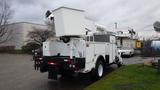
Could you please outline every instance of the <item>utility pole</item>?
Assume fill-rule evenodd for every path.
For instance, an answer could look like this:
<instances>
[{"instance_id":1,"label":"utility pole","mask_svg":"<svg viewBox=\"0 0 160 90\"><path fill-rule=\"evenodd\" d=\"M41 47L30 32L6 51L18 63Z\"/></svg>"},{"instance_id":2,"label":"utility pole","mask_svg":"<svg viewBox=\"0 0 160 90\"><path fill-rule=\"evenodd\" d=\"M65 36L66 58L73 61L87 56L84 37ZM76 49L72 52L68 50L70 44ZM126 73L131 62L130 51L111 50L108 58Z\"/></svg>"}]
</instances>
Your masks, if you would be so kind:
<instances>
[{"instance_id":1,"label":"utility pole","mask_svg":"<svg viewBox=\"0 0 160 90\"><path fill-rule=\"evenodd\" d=\"M119 28L118 27L118 23L116 21L115 23L115 29Z\"/></svg>"}]
</instances>

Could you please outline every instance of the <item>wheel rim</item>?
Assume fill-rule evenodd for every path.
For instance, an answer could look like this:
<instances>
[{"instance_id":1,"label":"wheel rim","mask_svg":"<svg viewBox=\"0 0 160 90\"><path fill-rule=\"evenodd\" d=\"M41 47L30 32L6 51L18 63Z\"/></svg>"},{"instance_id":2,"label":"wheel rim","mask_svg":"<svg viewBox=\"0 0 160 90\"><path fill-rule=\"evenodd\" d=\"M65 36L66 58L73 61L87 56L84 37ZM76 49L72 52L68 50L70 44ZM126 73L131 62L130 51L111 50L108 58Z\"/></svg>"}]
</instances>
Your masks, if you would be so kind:
<instances>
[{"instance_id":1,"label":"wheel rim","mask_svg":"<svg viewBox=\"0 0 160 90\"><path fill-rule=\"evenodd\" d=\"M98 67L98 73L99 77L102 77L103 73L103 67L101 63Z\"/></svg>"}]
</instances>

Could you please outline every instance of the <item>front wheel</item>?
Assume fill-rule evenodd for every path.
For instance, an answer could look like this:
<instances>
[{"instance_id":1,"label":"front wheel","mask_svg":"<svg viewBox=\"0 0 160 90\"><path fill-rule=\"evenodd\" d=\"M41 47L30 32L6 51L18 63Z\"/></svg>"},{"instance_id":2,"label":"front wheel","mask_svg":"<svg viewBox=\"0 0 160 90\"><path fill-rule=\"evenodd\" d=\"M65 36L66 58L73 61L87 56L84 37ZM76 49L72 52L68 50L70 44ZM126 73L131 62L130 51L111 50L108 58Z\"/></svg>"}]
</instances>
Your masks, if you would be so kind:
<instances>
[{"instance_id":1,"label":"front wheel","mask_svg":"<svg viewBox=\"0 0 160 90\"><path fill-rule=\"evenodd\" d=\"M116 57L116 60L115 65L116 63L118 67L121 67L123 65L122 60L121 61L119 57Z\"/></svg>"},{"instance_id":2,"label":"front wheel","mask_svg":"<svg viewBox=\"0 0 160 90\"><path fill-rule=\"evenodd\" d=\"M116 63L118 67L120 67L124 64L120 61L119 61Z\"/></svg>"}]
</instances>

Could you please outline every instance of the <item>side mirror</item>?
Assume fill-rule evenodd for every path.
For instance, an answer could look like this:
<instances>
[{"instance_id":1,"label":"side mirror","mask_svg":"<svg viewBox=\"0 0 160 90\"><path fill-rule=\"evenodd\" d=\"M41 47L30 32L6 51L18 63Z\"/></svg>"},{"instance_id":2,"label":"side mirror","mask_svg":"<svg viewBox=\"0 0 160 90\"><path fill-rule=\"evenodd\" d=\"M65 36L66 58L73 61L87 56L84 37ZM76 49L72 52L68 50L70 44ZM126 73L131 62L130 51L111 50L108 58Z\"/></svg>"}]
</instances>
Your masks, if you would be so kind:
<instances>
[{"instance_id":1,"label":"side mirror","mask_svg":"<svg viewBox=\"0 0 160 90\"><path fill-rule=\"evenodd\" d=\"M88 31L86 31L86 35L88 35Z\"/></svg>"}]
</instances>

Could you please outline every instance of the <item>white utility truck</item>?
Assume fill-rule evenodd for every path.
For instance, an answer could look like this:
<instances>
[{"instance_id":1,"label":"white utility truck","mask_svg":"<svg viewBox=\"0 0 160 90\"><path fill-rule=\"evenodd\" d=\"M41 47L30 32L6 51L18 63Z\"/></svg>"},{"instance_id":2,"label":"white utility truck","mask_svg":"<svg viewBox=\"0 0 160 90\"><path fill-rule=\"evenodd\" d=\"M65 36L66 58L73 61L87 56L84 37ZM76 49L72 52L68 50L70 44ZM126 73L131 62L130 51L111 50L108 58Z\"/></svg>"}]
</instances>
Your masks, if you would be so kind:
<instances>
[{"instance_id":1,"label":"white utility truck","mask_svg":"<svg viewBox=\"0 0 160 90\"><path fill-rule=\"evenodd\" d=\"M97 78L97 79L102 77L104 73L105 67L111 64L116 64L119 66L123 65L122 64L122 60L120 56L120 54L118 54L115 36L106 32L105 33L104 27L96 25L94 22L85 18L83 10L74 9L66 7L60 7L60 8L53 10L50 14L49 12L47 16L49 20L54 22L55 26L56 38L55 38L51 40L51 39L43 43L43 54L42 61L40 65L40 71L43 72L48 72L48 78L51 79L57 79L57 75L62 75L78 73L88 73L90 72L93 77Z\"/></svg>"}]
</instances>

